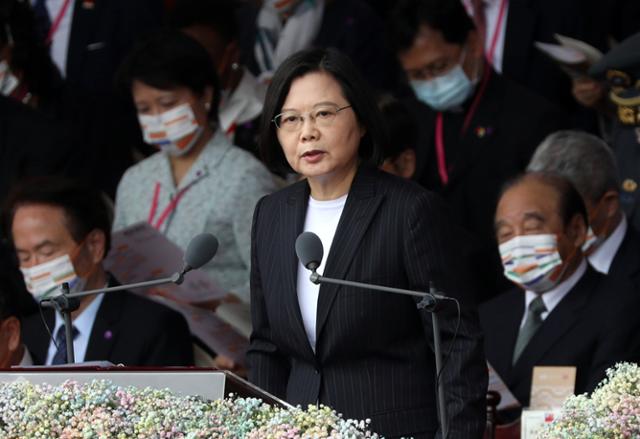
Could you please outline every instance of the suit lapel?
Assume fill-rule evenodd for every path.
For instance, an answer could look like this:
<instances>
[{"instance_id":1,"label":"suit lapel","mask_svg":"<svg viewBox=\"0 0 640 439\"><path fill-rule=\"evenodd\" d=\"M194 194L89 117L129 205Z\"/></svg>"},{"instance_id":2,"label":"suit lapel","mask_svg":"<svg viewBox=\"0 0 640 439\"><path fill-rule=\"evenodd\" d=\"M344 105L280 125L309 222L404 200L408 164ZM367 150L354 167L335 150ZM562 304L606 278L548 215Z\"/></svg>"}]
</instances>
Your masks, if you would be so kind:
<instances>
[{"instance_id":1,"label":"suit lapel","mask_svg":"<svg viewBox=\"0 0 640 439\"><path fill-rule=\"evenodd\" d=\"M119 328L118 324L124 305L126 292L106 293L99 308L98 308L91 332L85 356L85 361L106 361L110 359L113 347L119 336ZM110 281L109 286L114 286L118 284L115 281Z\"/></svg>"},{"instance_id":2,"label":"suit lapel","mask_svg":"<svg viewBox=\"0 0 640 439\"><path fill-rule=\"evenodd\" d=\"M598 283L597 274L589 267L582 278L551 312L531 339L514 366L512 377L521 377L526 374L530 375L533 367L538 364L540 359L574 326L581 316L581 312Z\"/></svg>"},{"instance_id":3,"label":"suit lapel","mask_svg":"<svg viewBox=\"0 0 640 439\"><path fill-rule=\"evenodd\" d=\"M292 194L281 204L280 221L279 225L280 229L277 235L282 237L281 270L283 279L281 292L286 295L281 302L283 304L286 315L294 330L298 344L303 348L309 358L313 358L314 354L309 343L304 326L298 300L297 291L298 260L295 251L295 242L298 236L303 230L310 191L308 184L304 181L297 184Z\"/></svg>"},{"instance_id":4,"label":"suit lapel","mask_svg":"<svg viewBox=\"0 0 640 439\"><path fill-rule=\"evenodd\" d=\"M376 193L375 182L375 171L363 166L359 170L354 180L336 231L327 259L326 267L323 274L330 278L344 279L361 241L383 198L382 194ZM323 284L320 288L320 293L318 301L316 329L317 341L321 338L321 333L336 295L340 287L332 284Z\"/></svg>"},{"instance_id":5,"label":"suit lapel","mask_svg":"<svg viewBox=\"0 0 640 439\"><path fill-rule=\"evenodd\" d=\"M80 70L82 67L86 53L86 46L91 40L91 35L95 30L97 26L96 20L98 13L93 9L84 8L81 1L76 1L73 13L71 32L69 37L67 63L66 64L67 77L75 77L74 72ZM102 2L97 2L99 7Z\"/></svg>"}]
</instances>

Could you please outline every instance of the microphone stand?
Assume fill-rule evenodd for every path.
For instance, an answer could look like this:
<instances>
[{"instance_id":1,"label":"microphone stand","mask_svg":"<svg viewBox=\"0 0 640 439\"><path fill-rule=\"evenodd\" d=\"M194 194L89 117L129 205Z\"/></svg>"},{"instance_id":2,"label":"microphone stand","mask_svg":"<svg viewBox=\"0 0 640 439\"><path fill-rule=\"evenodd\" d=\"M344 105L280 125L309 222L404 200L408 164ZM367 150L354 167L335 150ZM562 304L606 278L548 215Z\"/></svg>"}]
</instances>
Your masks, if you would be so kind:
<instances>
[{"instance_id":1,"label":"microphone stand","mask_svg":"<svg viewBox=\"0 0 640 439\"><path fill-rule=\"evenodd\" d=\"M443 439L447 439L449 429L444 388L444 384L440 378L443 364L441 346L441 335L439 323L438 310L438 305L440 300L452 300L448 297L436 294L434 286L430 284L430 292L428 293L390 287L325 277L317 273L315 267L306 267L311 269L310 281L315 284L325 283L379 291L397 294L407 295L421 298L417 305L417 309L424 309L432 314L432 322L434 342L434 352L437 375L438 413Z\"/></svg>"},{"instance_id":2,"label":"microphone stand","mask_svg":"<svg viewBox=\"0 0 640 439\"><path fill-rule=\"evenodd\" d=\"M67 355L67 364L71 364L75 363L75 359L73 341L73 331L71 319L71 313L79 308L80 304L80 298L101 293L113 292L118 291L155 286L173 283L180 285L184 279L184 274L189 270L183 270L183 272L176 272L170 277L154 280L135 283L127 285L122 285L100 289L89 290L81 292L69 293L69 286L67 282L63 283L61 287L62 293L58 296L42 299L39 304L43 307L55 308L62 315L65 325L65 335Z\"/></svg>"}]
</instances>

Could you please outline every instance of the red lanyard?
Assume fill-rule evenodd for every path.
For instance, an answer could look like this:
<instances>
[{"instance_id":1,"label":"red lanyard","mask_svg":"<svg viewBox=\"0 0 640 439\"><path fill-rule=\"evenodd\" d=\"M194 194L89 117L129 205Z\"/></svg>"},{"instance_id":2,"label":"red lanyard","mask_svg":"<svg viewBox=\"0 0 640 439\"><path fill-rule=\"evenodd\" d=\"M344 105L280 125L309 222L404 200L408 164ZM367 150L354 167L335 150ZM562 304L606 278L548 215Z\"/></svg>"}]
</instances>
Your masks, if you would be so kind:
<instances>
[{"instance_id":1,"label":"red lanyard","mask_svg":"<svg viewBox=\"0 0 640 439\"><path fill-rule=\"evenodd\" d=\"M53 40L53 38L59 27L71 2L71 0L65 0L61 8L51 26L48 33L46 40L46 44L47 46L51 44Z\"/></svg>"},{"instance_id":2,"label":"red lanyard","mask_svg":"<svg viewBox=\"0 0 640 439\"><path fill-rule=\"evenodd\" d=\"M449 183L448 167L447 169L444 143L443 124L443 112L438 112L436 116L435 137L435 145L437 161L438 171L442 185L445 186ZM461 132L461 136L465 134L481 100L485 92L492 70L488 64L485 64L484 73L480 87L466 115Z\"/></svg>"},{"instance_id":3,"label":"red lanyard","mask_svg":"<svg viewBox=\"0 0 640 439\"><path fill-rule=\"evenodd\" d=\"M498 38L501 32L502 22L503 22L507 4L509 0L502 0L500 4L498 16L495 28L492 37L490 46L488 52L486 53L486 57L489 63L493 65L493 60L497 44Z\"/></svg>"},{"instance_id":4,"label":"red lanyard","mask_svg":"<svg viewBox=\"0 0 640 439\"><path fill-rule=\"evenodd\" d=\"M159 198L161 186L158 181L155 186L154 194L149 214L148 223L158 230L159 230L169 216L176 208L184 194L190 189L194 182L188 185L178 192L175 198L172 199L167 207L163 210L155 224L153 222L157 212L159 202Z\"/></svg>"}]
</instances>

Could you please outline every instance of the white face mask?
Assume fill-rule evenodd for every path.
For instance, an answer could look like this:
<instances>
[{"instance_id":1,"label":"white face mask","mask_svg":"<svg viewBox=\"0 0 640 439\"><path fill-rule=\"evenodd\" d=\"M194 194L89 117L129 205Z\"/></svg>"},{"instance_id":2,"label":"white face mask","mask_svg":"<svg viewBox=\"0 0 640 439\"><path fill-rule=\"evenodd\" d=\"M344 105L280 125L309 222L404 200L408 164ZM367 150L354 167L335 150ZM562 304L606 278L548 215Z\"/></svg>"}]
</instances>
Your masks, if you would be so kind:
<instances>
[{"instance_id":1,"label":"white face mask","mask_svg":"<svg viewBox=\"0 0 640 439\"><path fill-rule=\"evenodd\" d=\"M204 130L198 123L196 119L190 104L186 103L155 116L147 115L138 115L140 125L143 133L144 141L155 146L173 156L181 156L189 152L197 142Z\"/></svg>"},{"instance_id":2,"label":"white face mask","mask_svg":"<svg viewBox=\"0 0 640 439\"><path fill-rule=\"evenodd\" d=\"M56 296L60 294L60 286L65 282L69 284L70 292L75 292L80 291L86 286L86 281L78 276L68 255L64 255L50 261L28 268L20 268L28 291L38 300L48 297Z\"/></svg>"},{"instance_id":3,"label":"white face mask","mask_svg":"<svg viewBox=\"0 0 640 439\"><path fill-rule=\"evenodd\" d=\"M517 236L499 246L505 276L510 280L528 290L538 293L547 291L554 287L562 276L563 271L562 266L563 262L557 248L557 237L553 234L541 234L539 235L527 235Z\"/></svg>"},{"instance_id":4,"label":"white face mask","mask_svg":"<svg viewBox=\"0 0 640 439\"><path fill-rule=\"evenodd\" d=\"M9 67L8 63L3 59L0 63L0 94L6 96L10 96L13 91L17 88L19 84L19 80L14 76Z\"/></svg>"}]
</instances>

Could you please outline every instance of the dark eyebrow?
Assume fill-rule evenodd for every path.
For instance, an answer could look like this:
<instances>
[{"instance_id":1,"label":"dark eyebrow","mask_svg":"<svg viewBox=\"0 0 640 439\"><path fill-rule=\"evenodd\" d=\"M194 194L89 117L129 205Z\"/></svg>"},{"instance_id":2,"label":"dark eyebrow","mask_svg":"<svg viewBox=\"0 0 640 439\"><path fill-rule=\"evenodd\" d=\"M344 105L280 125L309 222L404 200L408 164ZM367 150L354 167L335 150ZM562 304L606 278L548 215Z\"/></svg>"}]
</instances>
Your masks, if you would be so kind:
<instances>
[{"instance_id":1,"label":"dark eyebrow","mask_svg":"<svg viewBox=\"0 0 640 439\"><path fill-rule=\"evenodd\" d=\"M41 250L43 247L50 246L54 246L57 244L49 240L46 240L40 243L35 246L34 250L37 251ZM27 251L27 250L16 248L16 251L19 252L23 252Z\"/></svg>"},{"instance_id":2,"label":"dark eyebrow","mask_svg":"<svg viewBox=\"0 0 640 439\"><path fill-rule=\"evenodd\" d=\"M330 105L338 107L340 107L340 105L334 102L330 101L324 101L314 104L312 108L317 108L315 107L326 105ZM282 108L281 111L281 113L289 111L298 112L300 111L296 109L294 109Z\"/></svg>"}]
</instances>

